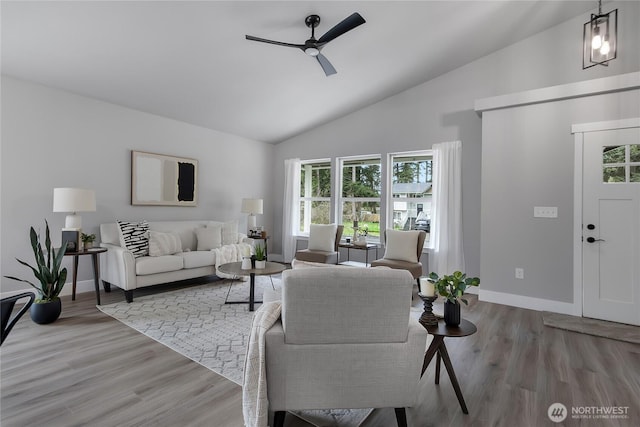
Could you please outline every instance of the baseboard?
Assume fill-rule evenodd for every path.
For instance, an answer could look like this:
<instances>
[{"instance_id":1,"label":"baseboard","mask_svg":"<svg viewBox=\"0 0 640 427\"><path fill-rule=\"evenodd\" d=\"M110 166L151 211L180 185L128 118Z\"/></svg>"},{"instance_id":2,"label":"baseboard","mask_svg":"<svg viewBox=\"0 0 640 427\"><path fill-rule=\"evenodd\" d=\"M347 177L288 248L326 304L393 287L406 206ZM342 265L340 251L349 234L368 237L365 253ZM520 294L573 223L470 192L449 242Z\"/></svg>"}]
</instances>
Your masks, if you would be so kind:
<instances>
[{"instance_id":1,"label":"baseboard","mask_svg":"<svg viewBox=\"0 0 640 427\"><path fill-rule=\"evenodd\" d=\"M532 297L498 292L481 289L479 291L479 300L481 301L540 311L547 311L557 313L573 315L582 315L576 313L576 309L573 303L569 303Z\"/></svg>"},{"instance_id":2,"label":"baseboard","mask_svg":"<svg viewBox=\"0 0 640 427\"><path fill-rule=\"evenodd\" d=\"M77 282L76 293L90 292L95 293L95 286L93 280L85 280ZM34 288L28 287L30 288L26 288L18 290L8 291L0 293L0 297L4 298L16 295L21 293L28 292L32 292L36 293L36 299L37 297L37 292ZM64 286L60 296L72 295L72 283L68 282ZM102 288L102 283L100 283L100 287Z\"/></svg>"}]
</instances>

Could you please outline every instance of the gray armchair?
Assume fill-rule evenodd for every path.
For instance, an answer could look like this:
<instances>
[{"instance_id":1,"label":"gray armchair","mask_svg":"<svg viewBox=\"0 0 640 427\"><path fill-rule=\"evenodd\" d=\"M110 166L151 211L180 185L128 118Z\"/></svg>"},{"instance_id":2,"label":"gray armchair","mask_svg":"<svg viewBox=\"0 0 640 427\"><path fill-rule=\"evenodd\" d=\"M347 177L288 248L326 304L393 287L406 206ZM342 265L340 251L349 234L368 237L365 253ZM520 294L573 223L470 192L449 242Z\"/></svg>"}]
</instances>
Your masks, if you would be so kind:
<instances>
[{"instance_id":1,"label":"gray armchair","mask_svg":"<svg viewBox=\"0 0 640 427\"><path fill-rule=\"evenodd\" d=\"M423 273L422 266L420 259L426 236L426 232L422 230L418 231L385 230L385 254L383 258L376 260L371 263L371 267L384 266L395 269L401 269L409 271L419 284L419 279Z\"/></svg>"},{"instance_id":2,"label":"gray armchair","mask_svg":"<svg viewBox=\"0 0 640 427\"><path fill-rule=\"evenodd\" d=\"M288 270L283 273L281 318L265 334L267 392L270 412L275 412L275 426L283 426L285 411L315 409L396 408L396 416L399 426L406 426L405 407L415 405L427 333L417 321L409 317L413 282L412 277L407 271L373 268L335 267Z\"/></svg>"},{"instance_id":3,"label":"gray armchair","mask_svg":"<svg viewBox=\"0 0 640 427\"><path fill-rule=\"evenodd\" d=\"M327 225L321 224L311 224L309 239L307 249L296 251L295 259L302 261L332 264L339 264L339 255L338 246L340 242L343 231L343 225L339 225L331 224Z\"/></svg>"}]
</instances>

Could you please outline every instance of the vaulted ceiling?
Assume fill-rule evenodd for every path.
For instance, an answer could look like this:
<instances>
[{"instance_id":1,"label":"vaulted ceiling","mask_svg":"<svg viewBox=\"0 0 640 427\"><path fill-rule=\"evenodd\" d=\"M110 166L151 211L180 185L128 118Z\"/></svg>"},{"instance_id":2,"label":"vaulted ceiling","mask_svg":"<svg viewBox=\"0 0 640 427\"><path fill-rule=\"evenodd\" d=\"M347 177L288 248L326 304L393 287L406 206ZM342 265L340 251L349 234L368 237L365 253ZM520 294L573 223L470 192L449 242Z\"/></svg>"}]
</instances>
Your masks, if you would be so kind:
<instances>
[{"instance_id":1,"label":"vaulted ceiling","mask_svg":"<svg viewBox=\"0 0 640 427\"><path fill-rule=\"evenodd\" d=\"M1 1L1 67L4 74L208 128L271 143L276 143L412 87L583 13L586 20L596 1L475 1L127 1L45 2ZM326 77L318 63L300 50L244 40L246 34L293 43L304 43L311 33L304 23L306 15L319 14L322 20L316 31L316 38L356 10L368 22L331 42L322 51L337 70L337 75Z\"/></svg>"}]
</instances>

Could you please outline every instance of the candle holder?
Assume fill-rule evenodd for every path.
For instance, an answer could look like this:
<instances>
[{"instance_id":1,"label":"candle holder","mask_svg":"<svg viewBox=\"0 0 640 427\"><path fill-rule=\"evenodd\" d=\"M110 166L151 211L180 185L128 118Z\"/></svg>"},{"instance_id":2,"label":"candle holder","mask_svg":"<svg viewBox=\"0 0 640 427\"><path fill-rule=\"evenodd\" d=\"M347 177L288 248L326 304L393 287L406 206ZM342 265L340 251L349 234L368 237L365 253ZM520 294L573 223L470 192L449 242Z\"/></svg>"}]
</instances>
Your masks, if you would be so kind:
<instances>
[{"instance_id":1,"label":"candle holder","mask_svg":"<svg viewBox=\"0 0 640 427\"><path fill-rule=\"evenodd\" d=\"M424 302L424 311L420 318L419 317L419 322L424 326L434 326L438 324L438 318L434 315L433 311L433 303L437 298L437 296L426 296L419 292L418 295Z\"/></svg>"}]
</instances>

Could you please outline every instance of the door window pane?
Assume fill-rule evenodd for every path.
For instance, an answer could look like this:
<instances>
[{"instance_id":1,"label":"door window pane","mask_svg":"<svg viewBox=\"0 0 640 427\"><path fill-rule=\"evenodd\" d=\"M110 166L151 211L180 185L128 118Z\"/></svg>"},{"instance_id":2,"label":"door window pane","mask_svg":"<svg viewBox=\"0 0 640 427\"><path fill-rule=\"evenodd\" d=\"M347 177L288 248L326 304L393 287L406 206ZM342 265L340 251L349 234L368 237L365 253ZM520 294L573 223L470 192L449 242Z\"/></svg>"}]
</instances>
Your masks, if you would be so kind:
<instances>
[{"instance_id":1,"label":"door window pane","mask_svg":"<svg viewBox=\"0 0 640 427\"><path fill-rule=\"evenodd\" d=\"M625 182L625 169L624 165L619 167L603 167L603 182L607 183Z\"/></svg>"},{"instance_id":2,"label":"door window pane","mask_svg":"<svg viewBox=\"0 0 640 427\"><path fill-rule=\"evenodd\" d=\"M640 145L635 144L637 145L630 145L630 162L640 162Z\"/></svg>"},{"instance_id":3,"label":"door window pane","mask_svg":"<svg viewBox=\"0 0 640 427\"><path fill-rule=\"evenodd\" d=\"M640 166L631 166L630 171L630 182L635 182L640 183Z\"/></svg>"},{"instance_id":4,"label":"door window pane","mask_svg":"<svg viewBox=\"0 0 640 427\"><path fill-rule=\"evenodd\" d=\"M620 163L625 163L625 146L608 146L603 148L603 164Z\"/></svg>"}]
</instances>

